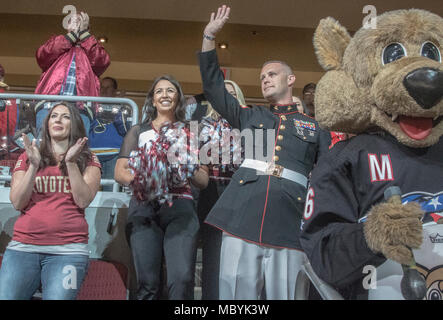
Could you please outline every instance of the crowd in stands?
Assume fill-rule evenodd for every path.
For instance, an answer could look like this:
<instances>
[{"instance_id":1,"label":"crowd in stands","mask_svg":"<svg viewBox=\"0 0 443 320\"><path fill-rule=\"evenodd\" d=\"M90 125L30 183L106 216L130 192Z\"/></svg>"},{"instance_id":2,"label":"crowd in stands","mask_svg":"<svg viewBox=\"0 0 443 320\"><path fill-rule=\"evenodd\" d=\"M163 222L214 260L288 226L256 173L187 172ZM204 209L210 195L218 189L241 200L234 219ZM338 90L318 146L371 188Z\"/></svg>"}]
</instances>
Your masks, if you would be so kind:
<instances>
[{"instance_id":1,"label":"crowd in stands","mask_svg":"<svg viewBox=\"0 0 443 320\"><path fill-rule=\"evenodd\" d=\"M241 88L233 81L224 79L218 65L214 39L229 17L229 9L224 6L213 13L204 31L199 60L204 92L186 99L178 81L171 76L162 75L156 78L147 94L142 123L131 125L130 110L119 104L52 101L42 101L19 105L14 99L0 100L1 168L9 168L12 176L10 199L12 204L21 214L14 227L14 235L4 254L0 275L0 299L29 299L41 285L44 299L74 299L88 269L88 230L83 211L91 202L98 191L113 191L111 186L100 186L100 179L115 179L122 186L130 187L135 175L128 165L131 152L149 143L155 143L161 127L167 123L197 121L225 129L274 129L278 123L277 144L272 154L273 174L251 175L251 169L260 169L263 163L256 155L241 165L228 167L215 163L200 166L184 186L170 191L173 196L172 205L131 198L126 230L137 276L136 299L158 299L161 294L160 274L164 256L167 272L168 299L193 299L196 250L200 242L203 251L202 298L210 300L225 299L294 299L294 287L302 257L297 239L299 226L292 212L302 213L309 173L319 156L341 138L319 129L315 116L315 83L304 85L301 98L294 96L295 78L292 68L283 61L264 62L260 75L261 89L269 106L248 106ZM112 61L106 50L90 31L89 14L82 12L70 18L66 34L54 36L37 49L36 57L42 73L35 89L36 94L73 96L124 97L124 89L119 91L117 79L107 76L100 79ZM63 288L63 265L74 265L77 271L77 289ZM0 93L7 89L5 70L0 65ZM281 185L269 178L277 176L277 169L286 176ZM300 123L295 134L290 134L290 123ZM254 145L271 145L273 141L260 142L255 136ZM268 204L263 207L262 202L266 197Z\"/></svg>"}]
</instances>

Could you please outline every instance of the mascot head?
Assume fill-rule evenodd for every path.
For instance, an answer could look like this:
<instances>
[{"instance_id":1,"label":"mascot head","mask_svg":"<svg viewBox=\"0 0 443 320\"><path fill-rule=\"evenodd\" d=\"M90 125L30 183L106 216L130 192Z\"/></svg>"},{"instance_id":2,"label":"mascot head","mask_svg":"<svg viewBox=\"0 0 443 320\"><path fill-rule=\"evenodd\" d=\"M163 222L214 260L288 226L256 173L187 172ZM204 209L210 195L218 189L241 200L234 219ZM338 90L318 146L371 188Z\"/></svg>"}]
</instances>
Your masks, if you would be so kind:
<instances>
[{"instance_id":1,"label":"mascot head","mask_svg":"<svg viewBox=\"0 0 443 320\"><path fill-rule=\"evenodd\" d=\"M376 28L361 28L351 37L345 28L332 18L323 19L317 28L314 37L314 47L320 64L327 72L318 83L315 97L316 119L324 129L358 134L362 132L381 129L393 135L400 143L412 147L427 147L437 142L443 134L443 66L442 62L443 46L443 18L427 11L415 9L387 12L377 17Z\"/></svg>"}]
</instances>

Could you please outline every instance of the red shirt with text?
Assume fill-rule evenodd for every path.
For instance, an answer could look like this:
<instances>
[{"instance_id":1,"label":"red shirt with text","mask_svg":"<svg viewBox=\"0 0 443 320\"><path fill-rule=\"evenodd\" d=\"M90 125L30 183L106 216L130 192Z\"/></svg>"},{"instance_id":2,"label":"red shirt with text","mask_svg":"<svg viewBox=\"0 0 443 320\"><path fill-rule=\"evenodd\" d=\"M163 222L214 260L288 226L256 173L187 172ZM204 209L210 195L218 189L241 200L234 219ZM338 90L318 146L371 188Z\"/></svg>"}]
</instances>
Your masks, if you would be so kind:
<instances>
[{"instance_id":1,"label":"red shirt with text","mask_svg":"<svg viewBox=\"0 0 443 320\"><path fill-rule=\"evenodd\" d=\"M85 218L84 210L77 206L72 195L69 178L62 173L58 166L49 166L38 171L35 178L34 188L29 203L22 211L14 226L13 240L28 244L43 245L60 245L72 243L88 243L88 225ZM13 172L22 170L26 171L29 167L25 151L19 158ZM87 166L93 166L101 168L98 158L94 154Z\"/></svg>"}]
</instances>

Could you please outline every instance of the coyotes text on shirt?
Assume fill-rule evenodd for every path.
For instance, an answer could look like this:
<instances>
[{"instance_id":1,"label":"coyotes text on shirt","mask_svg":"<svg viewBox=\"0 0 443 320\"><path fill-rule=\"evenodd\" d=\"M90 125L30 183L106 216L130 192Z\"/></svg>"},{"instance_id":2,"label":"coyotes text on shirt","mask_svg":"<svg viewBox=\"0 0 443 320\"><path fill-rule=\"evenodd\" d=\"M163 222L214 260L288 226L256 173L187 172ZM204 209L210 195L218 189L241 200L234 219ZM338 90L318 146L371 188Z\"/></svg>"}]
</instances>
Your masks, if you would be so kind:
<instances>
[{"instance_id":1,"label":"coyotes text on shirt","mask_svg":"<svg viewBox=\"0 0 443 320\"><path fill-rule=\"evenodd\" d=\"M66 176L37 176L35 179L34 192L41 193L45 193L49 192L53 193L55 192L62 193L69 193L71 192L69 184L69 178Z\"/></svg>"}]
</instances>

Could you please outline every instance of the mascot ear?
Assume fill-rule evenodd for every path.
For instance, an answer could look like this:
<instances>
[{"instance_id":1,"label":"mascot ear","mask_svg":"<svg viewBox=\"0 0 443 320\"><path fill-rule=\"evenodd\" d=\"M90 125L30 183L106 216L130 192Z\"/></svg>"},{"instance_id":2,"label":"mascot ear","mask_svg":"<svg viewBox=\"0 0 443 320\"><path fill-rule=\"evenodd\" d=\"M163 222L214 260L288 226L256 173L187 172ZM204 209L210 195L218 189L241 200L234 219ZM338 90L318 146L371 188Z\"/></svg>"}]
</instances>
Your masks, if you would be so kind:
<instances>
[{"instance_id":1,"label":"mascot ear","mask_svg":"<svg viewBox=\"0 0 443 320\"><path fill-rule=\"evenodd\" d=\"M332 18L329 17L321 20L314 34L313 42L315 50L319 63L326 71L339 69L342 65L342 61L345 50L349 43L351 38L348 32L339 22Z\"/></svg>"}]
</instances>

